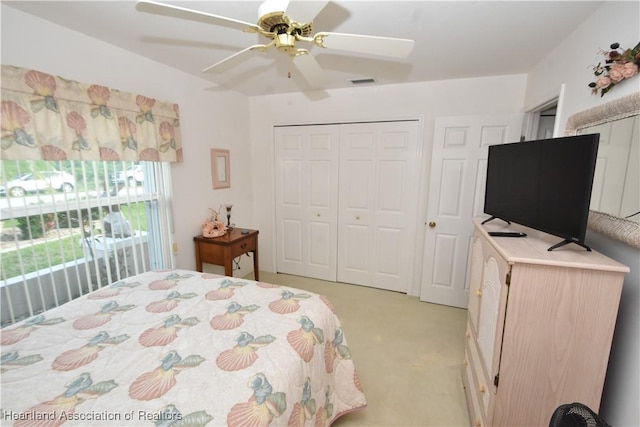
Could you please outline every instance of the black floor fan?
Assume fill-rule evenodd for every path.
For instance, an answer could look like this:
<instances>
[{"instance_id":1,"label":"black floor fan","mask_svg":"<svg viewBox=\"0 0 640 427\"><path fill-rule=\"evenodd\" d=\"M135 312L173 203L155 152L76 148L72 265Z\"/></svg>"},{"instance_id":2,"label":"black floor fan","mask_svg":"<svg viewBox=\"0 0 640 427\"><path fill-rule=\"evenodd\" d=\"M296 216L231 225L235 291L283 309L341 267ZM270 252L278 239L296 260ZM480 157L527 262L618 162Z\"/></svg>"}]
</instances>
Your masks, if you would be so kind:
<instances>
[{"instance_id":1,"label":"black floor fan","mask_svg":"<svg viewBox=\"0 0 640 427\"><path fill-rule=\"evenodd\" d=\"M549 423L549 427L611 427L605 420L584 404L578 403L573 403L569 404L564 404L558 407L554 412Z\"/></svg>"}]
</instances>

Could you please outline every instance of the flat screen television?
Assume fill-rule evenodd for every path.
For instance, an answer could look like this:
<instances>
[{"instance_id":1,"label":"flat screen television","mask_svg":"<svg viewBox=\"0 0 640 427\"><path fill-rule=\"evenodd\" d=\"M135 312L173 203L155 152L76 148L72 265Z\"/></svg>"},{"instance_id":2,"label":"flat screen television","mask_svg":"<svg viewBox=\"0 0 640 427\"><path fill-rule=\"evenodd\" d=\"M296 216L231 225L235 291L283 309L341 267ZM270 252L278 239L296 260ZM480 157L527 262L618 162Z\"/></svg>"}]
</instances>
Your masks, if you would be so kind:
<instances>
[{"instance_id":1,"label":"flat screen television","mask_svg":"<svg viewBox=\"0 0 640 427\"><path fill-rule=\"evenodd\" d=\"M574 136L528 141L489 146L484 206L484 212L492 217L482 223L495 219L501 219L508 222L513 222L563 238L564 240L548 249L552 250L569 243L575 243L590 251L591 249L584 243L586 233L594 174L599 140L599 134L587 134Z\"/></svg>"}]
</instances>

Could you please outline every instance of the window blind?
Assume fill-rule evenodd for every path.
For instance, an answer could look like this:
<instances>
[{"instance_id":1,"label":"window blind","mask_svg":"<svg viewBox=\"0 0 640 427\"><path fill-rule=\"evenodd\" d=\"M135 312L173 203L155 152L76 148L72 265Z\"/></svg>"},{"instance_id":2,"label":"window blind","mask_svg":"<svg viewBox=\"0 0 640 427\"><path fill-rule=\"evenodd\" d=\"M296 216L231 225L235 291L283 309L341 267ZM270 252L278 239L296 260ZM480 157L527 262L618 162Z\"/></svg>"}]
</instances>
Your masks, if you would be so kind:
<instances>
[{"instance_id":1,"label":"window blind","mask_svg":"<svg viewBox=\"0 0 640 427\"><path fill-rule=\"evenodd\" d=\"M110 286L116 293L124 278L153 269L172 268L171 184L168 163L158 162L47 161L39 160L1 160L0 165L0 280L0 297L3 326L36 314L97 289Z\"/></svg>"}]
</instances>

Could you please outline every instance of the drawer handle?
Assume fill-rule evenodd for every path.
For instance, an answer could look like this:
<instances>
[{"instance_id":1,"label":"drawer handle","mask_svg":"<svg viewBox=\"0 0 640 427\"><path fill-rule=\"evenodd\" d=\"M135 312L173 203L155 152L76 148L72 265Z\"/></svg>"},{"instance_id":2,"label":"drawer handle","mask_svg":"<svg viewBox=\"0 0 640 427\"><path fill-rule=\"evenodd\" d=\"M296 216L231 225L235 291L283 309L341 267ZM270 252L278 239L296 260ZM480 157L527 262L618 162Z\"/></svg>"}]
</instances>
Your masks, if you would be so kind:
<instances>
[{"instance_id":1,"label":"drawer handle","mask_svg":"<svg viewBox=\"0 0 640 427\"><path fill-rule=\"evenodd\" d=\"M480 420L479 419L475 419L474 425L477 427L481 427L481 425L482 425Z\"/></svg>"},{"instance_id":2,"label":"drawer handle","mask_svg":"<svg viewBox=\"0 0 640 427\"><path fill-rule=\"evenodd\" d=\"M243 243L241 246L242 249L245 249L247 245L246 243Z\"/></svg>"},{"instance_id":3,"label":"drawer handle","mask_svg":"<svg viewBox=\"0 0 640 427\"><path fill-rule=\"evenodd\" d=\"M469 364L468 360L465 358L463 361L463 365L466 366Z\"/></svg>"},{"instance_id":4,"label":"drawer handle","mask_svg":"<svg viewBox=\"0 0 640 427\"><path fill-rule=\"evenodd\" d=\"M482 295L482 291L481 289L477 289L476 292L477 297L481 297Z\"/></svg>"},{"instance_id":5,"label":"drawer handle","mask_svg":"<svg viewBox=\"0 0 640 427\"><path fill-rule=\"evenodd\" d=\"M480 393L484 393L485 391L485 387L484 385L480 385L479 388Z\"/></svg>"},{"instance_id":6,"label":"drawer handle","mask_svg":"<svg viewBox=\"0 0 640 427\"><path fill-rule=\"evenodd\" d=\"M470 338L471 336L470 331L467 330L465 334L466 339L467 338Z\"/></svg>"}]
</instances>

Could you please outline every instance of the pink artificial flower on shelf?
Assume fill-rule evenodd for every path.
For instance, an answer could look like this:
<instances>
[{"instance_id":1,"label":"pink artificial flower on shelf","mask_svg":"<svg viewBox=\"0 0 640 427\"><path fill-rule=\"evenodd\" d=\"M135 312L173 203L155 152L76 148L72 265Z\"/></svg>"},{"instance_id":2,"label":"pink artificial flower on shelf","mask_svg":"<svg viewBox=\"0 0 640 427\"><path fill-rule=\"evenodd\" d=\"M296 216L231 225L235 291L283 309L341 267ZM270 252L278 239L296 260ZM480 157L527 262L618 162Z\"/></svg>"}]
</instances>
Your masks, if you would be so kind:
<instances>
[{"instance_id":1,"label":"pink artificial flower on shelf","mask_svg":"<svg viewBox=\"0 0 640 427\"><path fill-rule=\"evenodd\" d=\"M608 77L601 77L597 80L595 88L596 87L602 89L603 89L607 88L613 84L612 79Z\"/></svg>"},{"instance_id":2,"label":"pink artificial flower on shelf","mask_svg":"<svg viewBox=\"0 0 640 427\"><path fill-rule=\"evenodd\" d=\"M205 221L202 226L202 233L203 237L209 238L213 238L223 236L227 231L227 226L223 220L223 216L218 213L220 212L210 208L211 214L210 218Z\"/></svg>"},{"instance_id":3,"label":"pink artificial flower on shelf","mask_svg":"<svg viewBox=\"0 0 640 427\"><path fill-rule=\"evenodd\" d=\"M631 63L627 63L623 65L622 73L624 78L630 78L638 74L639 66L638 64L629 62Z\"/></svg>"},{"instance_id":4,"label":"pink artificial flower on shelf","mask_svg":"<svg viewBox=\"0 0 640 427\"><path fill-rule=\"evenodd\" d=\"M593 67L594 74L598 80L589 84L593 94L600 94L601 97L617 84L638 74L638 70L640 65L640 42L632 49L621 49L619 43L614 43L610 45L610 51L601 51L600 53L604 55L604 63L601 62Z\"/></svg>"},{"instance_id":5,"label":"pink artificial flower on shelf","mask_svg":"<svg viewBox=\"0 0 640 427\"><path fill-rule=\"evenodd\" d=\"M624 79L623 72L622 72L624 68L624 64L618 63L614 63L611 67L609 71L609 76L612 82L617 84L618 83Z\"/></svg>"}]
</instances>

